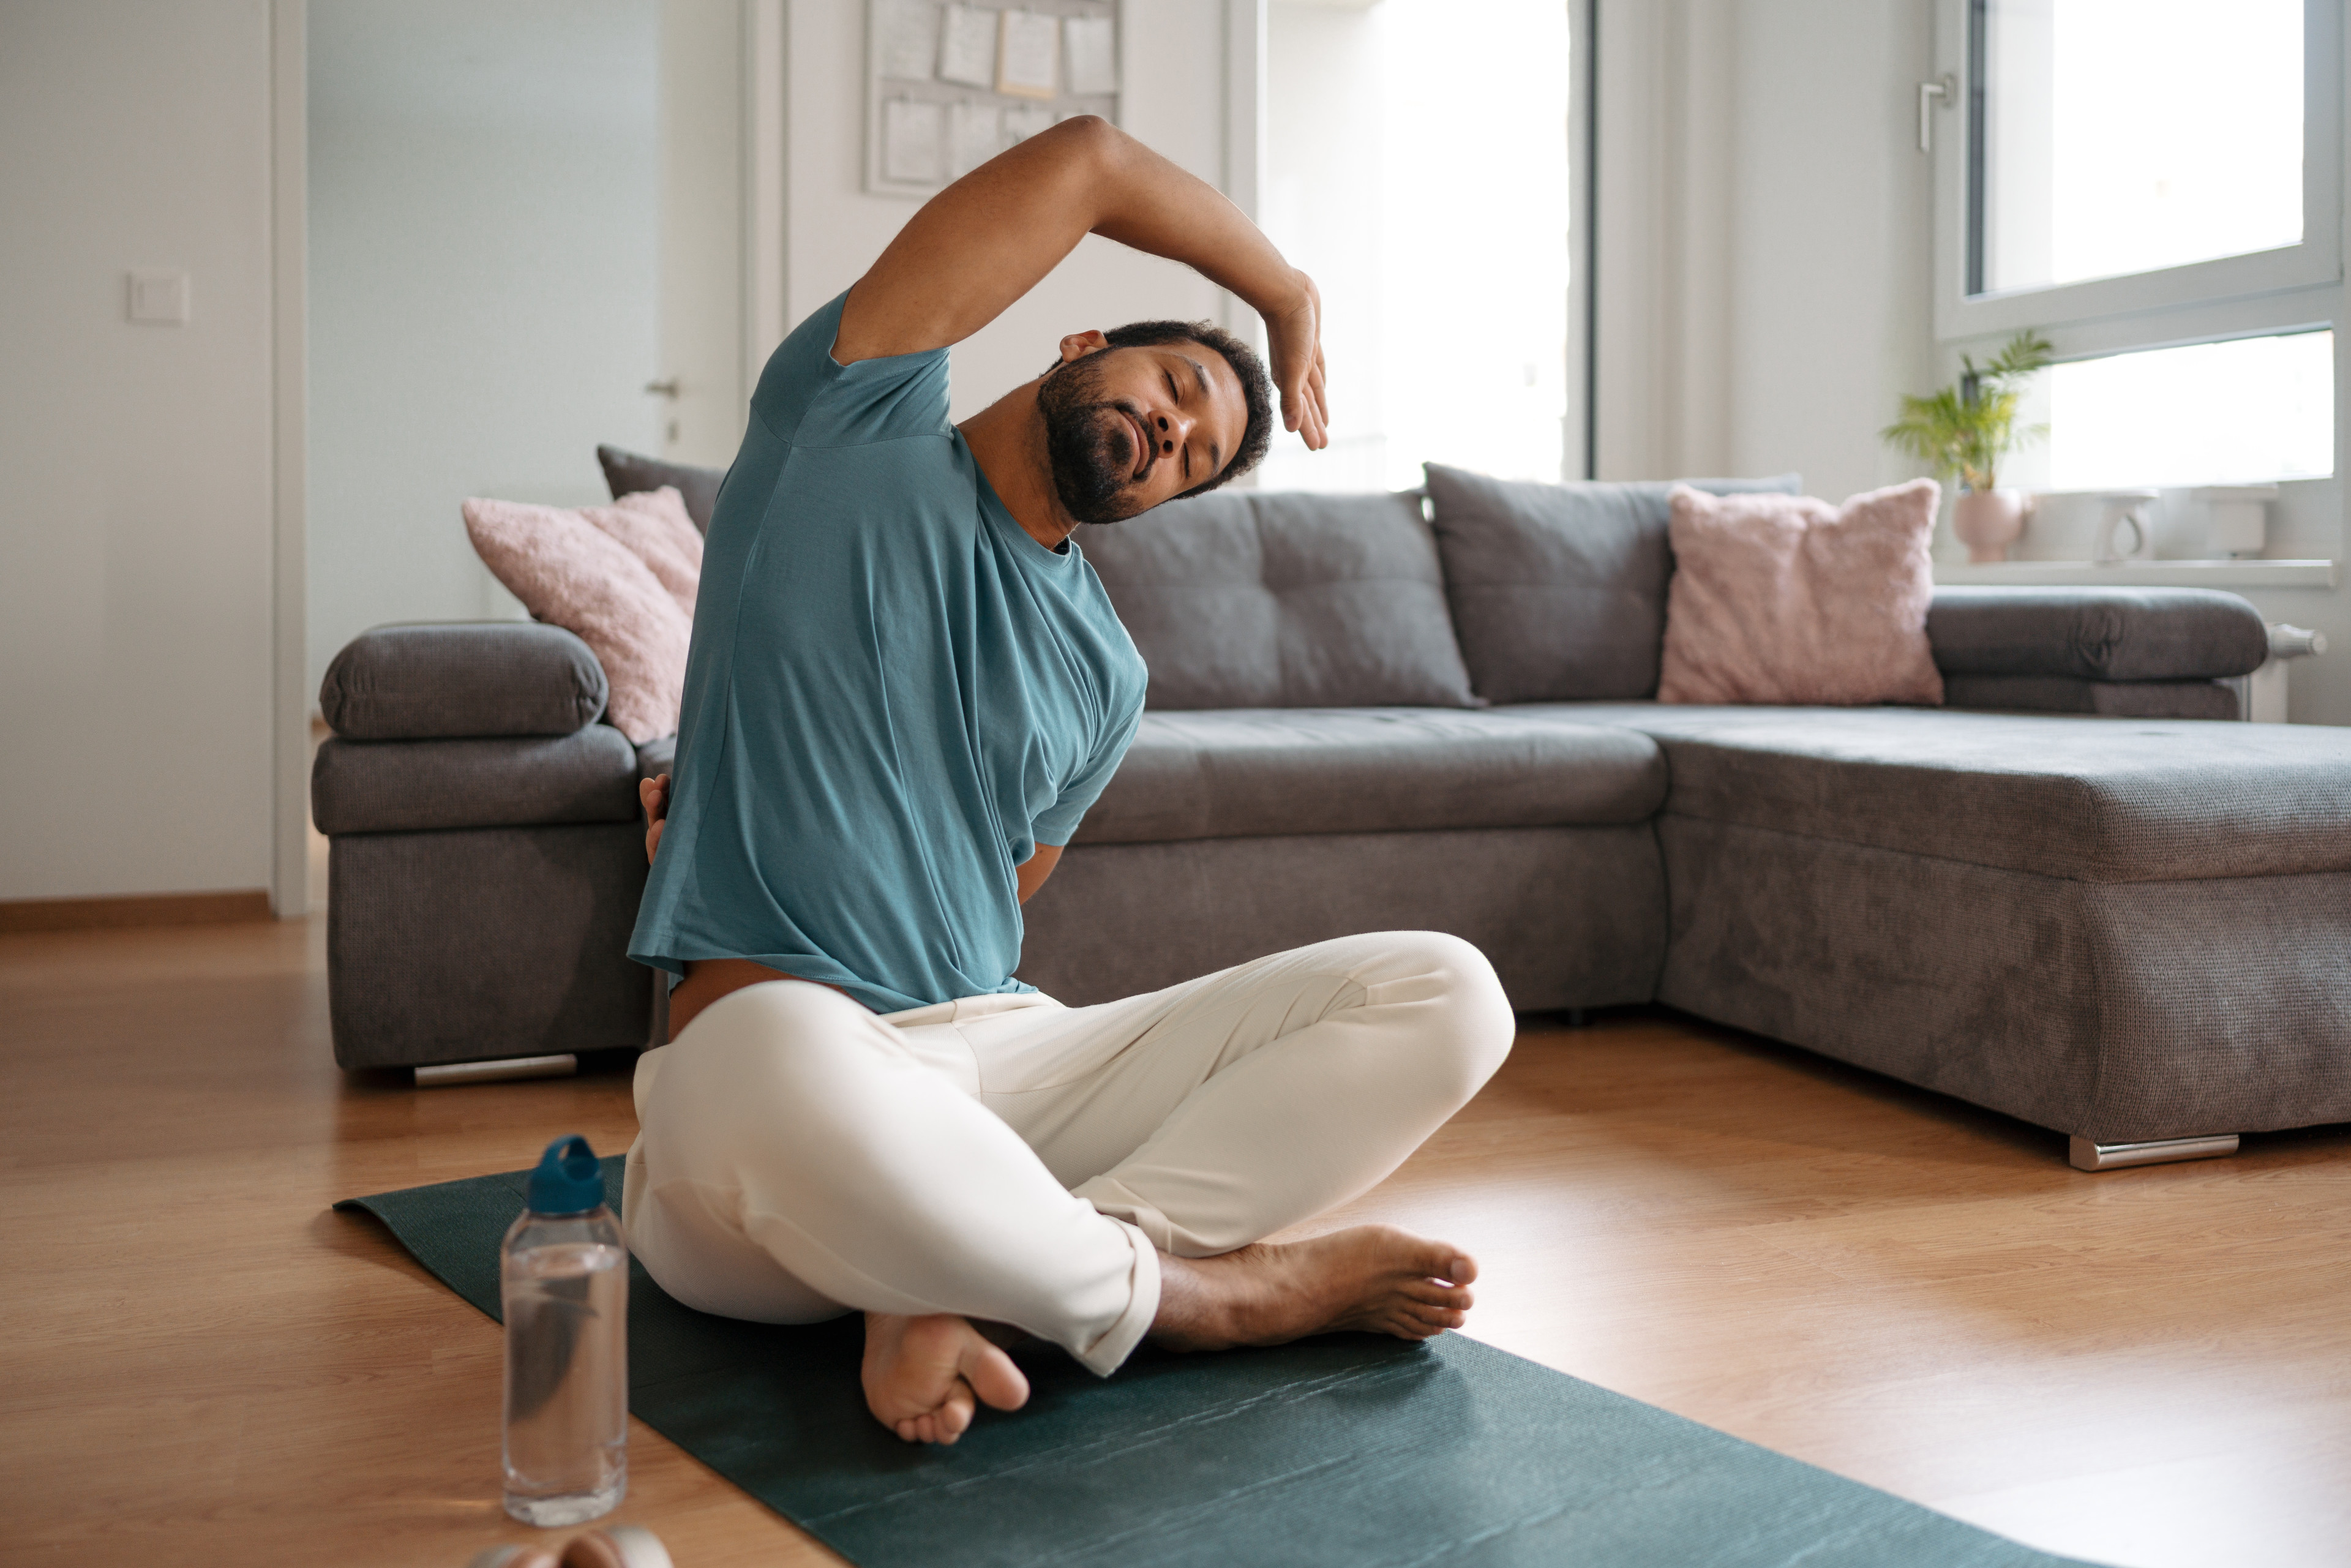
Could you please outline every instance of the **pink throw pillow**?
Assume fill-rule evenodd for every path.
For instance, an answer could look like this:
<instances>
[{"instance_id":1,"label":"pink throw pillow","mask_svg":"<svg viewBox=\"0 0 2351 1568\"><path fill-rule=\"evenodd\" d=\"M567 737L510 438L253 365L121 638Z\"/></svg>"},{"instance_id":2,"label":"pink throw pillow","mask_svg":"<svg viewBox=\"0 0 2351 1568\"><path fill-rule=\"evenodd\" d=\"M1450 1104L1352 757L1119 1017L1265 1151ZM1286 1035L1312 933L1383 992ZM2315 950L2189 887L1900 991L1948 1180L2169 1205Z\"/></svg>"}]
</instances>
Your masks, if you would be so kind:
<instances>
[{"instance_id":1,"label":"pink throw pillow","mask_svg":"<svg viewBox=\"0 0 2351 1568\"><path fill-rule=\"evenodd\" d=\"M566 628L585 641L602 664L610 686L607 719L636 745L673 732L678 726L692 617L644 561L581 511L521 503L469 498L461 510L475 551L501 582L520 600L535 619Z\"/></svg>"},{"instance_id":2,"label":"pink throw pillow","mask_svg":"<svg viewBox=\"0 0 2351 1568\"><path fill-rule=\"evenodd\" d=\"M625 546L642 560L691 618L695 610L703 556L703 537L694 525L677 487L664 486L654 491L625 494L611 506L583 508L581 514L593 525Z\"/></svg>"},{"instance_id":3,"label":"pink throw pillow","mask_svg":"<svg viewBox=\"0 0 2351 1568\"><path fill-rule=\"evenodd\" d=\"M1924 629L1932 591L1930 544L1940 491L1935 480L1924 479L1851 497L1839 508L1819 499L1776 494L1709 495L1681 486L1671 492L1670 539L1677 564L1670 585L1658 699L1669 703L1807 705L1942 704L1944 688Z\"/></svg>"}]
</instances>

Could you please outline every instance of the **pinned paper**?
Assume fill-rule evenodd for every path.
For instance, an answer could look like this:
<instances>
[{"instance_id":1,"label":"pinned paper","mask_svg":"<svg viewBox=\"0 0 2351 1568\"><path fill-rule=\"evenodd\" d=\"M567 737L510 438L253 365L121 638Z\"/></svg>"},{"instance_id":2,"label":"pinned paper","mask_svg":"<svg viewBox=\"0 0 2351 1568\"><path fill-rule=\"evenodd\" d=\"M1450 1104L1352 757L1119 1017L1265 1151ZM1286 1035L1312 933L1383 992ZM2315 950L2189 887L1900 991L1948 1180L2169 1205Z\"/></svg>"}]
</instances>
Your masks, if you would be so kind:
<instances>
[{"instance_id":1,"label":"pinned paper","mask_svg":"<svg viewBox=\"0 0 2351 1568\"><path fill-rule=\"evenodd\" d=\"M1056 123L1056 115L1050 108L1040 105L1008 108L1003 115L1007 142L1017 142L1047 130Z\"/></svg>"},{"instance_id":2,"label":"pinned paper","mask_svg":"<svg viewBox=\"0 0 2351 1568\"><path fill-rule=\"evenodd\" d=\"M887 180L925 184L942 183L942 106L936 103L893 99L883 105L883 173Z\"/></svg>"},{"instance_id":3,"label":"pinned paper","mask_svg":"<svg viewBox=\"0 0 2351 1568\"><path fill-rule=\"evenodd\" d=\"M995 89L1005 95L1050 99L1057 95L1059 71L1060 18L1029 12L1008 10L1002 13Z\"/></svg>"},{"instance_id":4,"label":"pinned paper","mask_svg":"<svg viewBox=\"0 0 2351 1568\"><path fill-rule=\"evenodd\" d=\"M1114 53L1114 22L1109 17L1070 16L1062 21L1070 92L1074 95L1107 95L1118 90Z\"/></svg>"},{"instance_id":5,"label":"pinned paper","mask_svg":"<svg viewBox=\"0 0 2351 1568\"><path fill-rule=\"evenodd\" d=\"M937 74L946 80L983 88L995 86L999 12L952 3L945 8Z\"/></svg>"},{"instance_id":6,"label":"pinned paper","mask_svg":"<svg viewBox=\"0 0 2351 1568\"><path fill-rule=\"evenodd\" d=\"M948 108L948 178L957 178L995 156L1002 148L1002 112L994 105L956 103Z\"/></svg>"},{"instance_id":7,"label":"pinned paper","mask_svg":"<svg viewBox=\"0 0 2351 1568\"><path fill-rule=\"evenodd\" d=\"M914 80L929 80L934 76L940 34L939 7L929 0L880 0L879 32L881 72L884 77Z\"/></svg>"}]
</instances>

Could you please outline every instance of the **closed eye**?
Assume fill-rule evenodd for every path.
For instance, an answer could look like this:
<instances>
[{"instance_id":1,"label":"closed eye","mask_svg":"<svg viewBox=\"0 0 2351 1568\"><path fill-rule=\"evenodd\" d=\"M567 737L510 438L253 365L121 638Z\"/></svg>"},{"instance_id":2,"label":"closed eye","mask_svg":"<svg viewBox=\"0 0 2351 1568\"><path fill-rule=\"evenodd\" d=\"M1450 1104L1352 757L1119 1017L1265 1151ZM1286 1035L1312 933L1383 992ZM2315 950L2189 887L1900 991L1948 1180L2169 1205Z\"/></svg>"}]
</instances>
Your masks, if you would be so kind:
<instances>
[{"instance_id":1,"label":"closed eye","mask_svg":"<svg viewBox=\"0 0 2351 1568\"><path fill-rule=\"evenodd\" d=\"M1180 407L1182 396L1180 389L1171 371L1163 369L1163 377L1167 386L1171 399ZM1188 441L1181 455L1181 471L1183 477L1188 481L1190 474L1190 448Z\"/></svg>"}]
</instances>

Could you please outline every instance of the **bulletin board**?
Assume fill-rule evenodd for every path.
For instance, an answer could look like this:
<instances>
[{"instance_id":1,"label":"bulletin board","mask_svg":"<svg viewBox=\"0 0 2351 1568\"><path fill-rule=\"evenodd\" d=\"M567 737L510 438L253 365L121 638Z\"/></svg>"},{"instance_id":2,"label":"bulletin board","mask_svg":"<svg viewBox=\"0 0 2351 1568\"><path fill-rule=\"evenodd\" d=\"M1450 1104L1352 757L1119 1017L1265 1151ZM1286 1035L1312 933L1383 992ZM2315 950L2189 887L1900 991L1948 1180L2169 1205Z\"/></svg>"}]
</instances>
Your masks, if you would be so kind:
<instances>
[{"instance_id":1,"label":"bulletin board","mask_svg":"<svg viewBox=\"0 0 2351 1568\"><path fill-rule=\"evenodd\" d=\"M1118 0L1029 0L1018 6L993 6L956 0L868 0L867 97L864 190L925 198L996 153L1063 119L1090 112L1118 122L1124 21Z\"/></svg>"}]
</instances>

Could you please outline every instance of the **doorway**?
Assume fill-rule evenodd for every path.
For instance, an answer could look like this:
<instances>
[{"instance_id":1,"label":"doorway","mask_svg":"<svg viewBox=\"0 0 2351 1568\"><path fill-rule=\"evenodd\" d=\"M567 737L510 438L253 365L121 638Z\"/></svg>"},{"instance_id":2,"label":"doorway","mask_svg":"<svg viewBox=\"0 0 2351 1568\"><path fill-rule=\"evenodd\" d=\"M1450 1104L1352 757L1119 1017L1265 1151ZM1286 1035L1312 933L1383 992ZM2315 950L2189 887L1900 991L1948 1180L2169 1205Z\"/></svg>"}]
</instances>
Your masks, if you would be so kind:
<instances>
[{"instance_id":1,"label":"doorway","mask_svg":"<svg viewBox=\"0 0 2351 1568\"><path fill-rule=\"evenodd\" d=\"M520 619L522 609L474 557L458 509L472 496L577 507L607 499L593 452L600 443L717 467L731 461L743 420L742 4L731 0L310 0L308 8L308 690L314 695L329 661L359 632L387 622Z\"/></svg>"}]
</instances>

